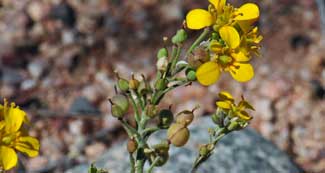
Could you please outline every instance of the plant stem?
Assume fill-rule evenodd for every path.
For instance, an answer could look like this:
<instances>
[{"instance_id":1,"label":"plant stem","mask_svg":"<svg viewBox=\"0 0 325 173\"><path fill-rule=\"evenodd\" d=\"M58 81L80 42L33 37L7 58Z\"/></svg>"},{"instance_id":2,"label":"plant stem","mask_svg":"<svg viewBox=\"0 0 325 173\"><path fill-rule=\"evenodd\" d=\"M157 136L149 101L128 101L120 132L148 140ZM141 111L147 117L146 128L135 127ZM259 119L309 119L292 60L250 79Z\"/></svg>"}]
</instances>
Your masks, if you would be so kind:
<instances>
[{"instance_id":1,"label":"plant stem","mask_svg":"<svg viewBox=\"0 0 325 173\"><path fill-rule=\"evenodd\" d=\"M135 119L137 123L137 126L139 124L140 120L140 116L138 108L134 99L131 94L128 94L129 97L131 101L135 114Z\"/></svg>"},{"instance_id":2,"label":"plant stem","mask_svg":"<svg viewBox=\"0 0 325 173\"><path fill-rule=\"evenodd\" d=\"M204 39L210 31L209 28L205 28L201 34L190 47L186 53L186 55L190 54Z\"/></svg>"},{"instance_id":3,"label":"plant stem","mask_svg":"<svg viewBox=\"0 0 325 173\"><path fill-rule=\"evenodd\" d=\"M171 67L172 68L170 68L172 72L171 71L172 76L175 72L175 68L176 64L177 63L181 53L182 48L181 50L182 46L181 45L177 45L177 48L176 53L172 60Z\"/></svg>"},{"instance_id":4,"label":"plant stem","mask_svg":"<svg viewBox=\"0 0 325 173\"><path fill-rule=\"evenodd\" d=\"M132 153L129 153L129 161L130 159L131 168L130 173L135 173L135 161L133 156Z\"/></svg>"},{"instance_id":5,"label":"plant stem","mask_svg":"<svg viewBox=\"0 0 325 173\"><path fill-rule=\"evenodd\" d=\"M152 173L153 169L159 160L161 158L157 157L155 159L150 166L147 172L148 173Z\"/></svg>"}]
</instances>

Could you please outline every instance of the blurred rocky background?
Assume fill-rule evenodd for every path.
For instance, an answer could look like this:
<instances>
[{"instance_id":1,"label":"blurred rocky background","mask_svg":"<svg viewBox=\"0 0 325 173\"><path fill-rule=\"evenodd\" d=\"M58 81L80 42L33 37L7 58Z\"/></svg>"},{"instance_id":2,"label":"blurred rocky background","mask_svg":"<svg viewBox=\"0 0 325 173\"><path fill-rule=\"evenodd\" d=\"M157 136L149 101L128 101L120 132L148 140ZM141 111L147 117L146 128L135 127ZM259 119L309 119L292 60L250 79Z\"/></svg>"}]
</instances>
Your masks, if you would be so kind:
<instances>
[{"instance_id":1,"label":"blurred rocky background","mask_svg":"<svg viewBox=\"0 0 325 173\"><path fill-rule=\"evenodd\" d=\"M107 98L114 95L115 69L124 77L129 77L133 73L142 73L152 78L155 72L156 51L163 45L162 36L172 36L182 25L182 20L190 9L199 7L204 8L208 3L204 1L186 0L23 0L0 0L0 99L6 98L16 103L26 110L33 123L32 134L41 140L41 156L32 159L22 158L20 166L12 172L62 172L77 165L95 161L114 144L126 138L119 124L110 114ZM253 63L256 71L256 77L251 81L241 85L224 74L218 84L205 88L197 84L174 91L164 100L164 105L172 104L175 111L194 107L198 102L202 105L196 117L212 114L216 95L221 90L228 90L238 97L243 93L247 99L252 102L256 109L251 127L271 141L307 172L320 173L325 172L325 47L320 42L321 35L320 18L316 2L311 0L260 0L255 2L259 4L261 12L259 25L264 37L261 57L255 58ZM237 6L248 1L228 0ZM192 40L200 33L190 30L190 37Z\"/></svg>"}]
</instances>

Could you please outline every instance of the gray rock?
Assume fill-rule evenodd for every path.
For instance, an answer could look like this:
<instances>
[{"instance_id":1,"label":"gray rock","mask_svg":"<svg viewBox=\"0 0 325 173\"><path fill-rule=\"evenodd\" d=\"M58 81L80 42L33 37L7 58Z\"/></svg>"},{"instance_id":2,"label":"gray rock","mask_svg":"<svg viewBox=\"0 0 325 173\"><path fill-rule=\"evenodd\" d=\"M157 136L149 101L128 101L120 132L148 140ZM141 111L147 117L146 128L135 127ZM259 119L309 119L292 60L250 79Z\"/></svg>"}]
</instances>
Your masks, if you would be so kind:
<instances>
[{"instance_id":1,"label":"gray rock","mask_svg":"<svg viewBox=\"0 0 325 173\"><path fill-rule=\"evenodd\" d=\"M280 150L273 144L264 138L252 129L246 127L246 129L238 132L234 132L226 136L220 141L214 154L209 160L202 164L198 171L200 173L273 173L301 173L303 171L291 161L288 155ZM190 171L193 161L197 154L197 146L201 143L206 143L208 138L207 127L213 127L213 124L208 117L197 120L191 127L191 136L190 140L184 148L178 148L172 147L170 151L170 159L167 164L160 168L155 168L154 173L185 173ZM125 143L119 143L115 145L108 151L102 155L102 157L95 162L96 166L107 169L111 173L120 173L129 171L128 158L128 154L125 149ZM81 165L66 172L70 173L80 173L87 172L88 165ZM150 139L149 144L157 143L165 136L165 132L158 133Z\"/></svg>"},{"instance_id":2,"label":"gray rock","mask_svg":"<svg viewBox=\"0 0 325 173\"><path fill-rule=\"evenodd\" d=\"M87 98L83 97L77 97L74 101L70 107L69 113L73 115L100 115L100 111L93 105L90 102Z\"/></svg>"}]
</instances>

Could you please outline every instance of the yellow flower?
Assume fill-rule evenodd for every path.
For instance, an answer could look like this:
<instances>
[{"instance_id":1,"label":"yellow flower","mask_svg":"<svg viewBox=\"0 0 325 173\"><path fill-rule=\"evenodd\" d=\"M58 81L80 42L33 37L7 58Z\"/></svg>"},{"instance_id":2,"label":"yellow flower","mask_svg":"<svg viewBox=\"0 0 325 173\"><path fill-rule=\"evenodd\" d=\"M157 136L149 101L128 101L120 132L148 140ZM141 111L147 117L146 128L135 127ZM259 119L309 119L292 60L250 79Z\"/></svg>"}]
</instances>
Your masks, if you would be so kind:
<instances>
[{"instance_id":1,"label":"yellow flower","mask_svg":"<svg viewBox=\"0 0 325 173\"><path fill-rule=\"evenodd\" d=\"M246 122L252 119L252 117L247 113L246 109L249 109L254 110L253 106L242 97L242 100L236 105L232 96L230 93L223 91L224 92L220 92L219 95L220 100L216 102L216 106L217 105L219 109L221 109L226 112L229 116L233 117L237 117L241 120Z\"/></svg>"},{"instance_id":2,"label":"yellow flower","mask_svg":"<svg viewBox=\"0 0 325 173\"><path fill-rule=\"evenodd\" d=\"M213 25L214 30L216 31L220 28L225 25L235 25L237 22L244 32L248 32L252 25L259 17L259 9L257 5L252 3L247 3L243 5L237 9L232 6L228 4L226 6L226 0L209 0L210 4L208 10L202 9L196 9L192 10L187 14L186 18L187 28L196 30L211 26Z\"/></svg>"},{"instance_id":3,"label":"yellow flower","mask_svg":"<svg viewBox=\"0 0 325 173\"><path fill-rule=\"evenodd\" d=\"M25 112L18 107L17 108L13 102L9 107L6 99L3 106L0 103L0 170L8 170L16 166L18 159L16 151L18 151L29 156L30 157L34 157L38 155L39 147L40 147L39 142L35 137L28 136L26 129L22 126L29 121L28 120Z\"/></svg>"},{"instance_id":4,"label":"yellow flower","mask_svg":"<svg viewBox=\"0 0 325 173\"><path fill-rule=\"evenodd\" d=\"M235 28L231 26L224 26L219 30L219 34L221 38L220 40L212 40L210 44L210 50L214 53L211 60L203 64L198 68L196 73L197 77L199 83L206 86L210 85L216 82L219 78L222 71L228 71L234 79L240 82L245 82L251 79L254 75L254 71L252 66L248 62L250 59L245 48L241 46L241 39L239 34Z\"/></svg>"}]
</instances>

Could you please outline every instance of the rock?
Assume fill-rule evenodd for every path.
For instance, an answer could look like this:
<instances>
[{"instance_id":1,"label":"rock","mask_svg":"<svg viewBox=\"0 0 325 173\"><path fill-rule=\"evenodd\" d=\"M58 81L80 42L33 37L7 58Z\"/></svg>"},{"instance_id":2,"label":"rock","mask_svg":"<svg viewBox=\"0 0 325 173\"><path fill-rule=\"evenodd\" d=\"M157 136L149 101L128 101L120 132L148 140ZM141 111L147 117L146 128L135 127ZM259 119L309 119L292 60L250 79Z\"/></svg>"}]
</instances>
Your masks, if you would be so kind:
<instances>
[{"instance_id":1,"label":"rock","mask_svg":"<svg viewBox=\"0 0 325 173\"><path fill-rule=\"evenodd\" d=\"M303 171L292 162L288 156L280 150L272 143L261 136L252 129L248 128L239 132L235 132L227 136L221 140L213 156L199 168L198 172L211 173L219 172L220 173L234 173L243 172L248 173L252 172L275 173L298 173ZM178 148L172 147L170 151L170 159L165 166L155 169L154 172L159 173L177 173L190 172L193 161L197 154L196 150L198 145L208 140L207 127L213 127L211 120L207 117L198 120L190 126L191 136L190 141L186 144L184 148ZM118 143L112 146L112 148L102 155L102 157L95 162L96 166L107 169L110 173L121 172L128 172L129 168L128 155L125 148L125 143ZM166 135L164 132L160 132L151 137L149 141L151 145L159 142ZM81 165L79 166L67 171L67 173L80 173L87 172L88 165Z\"/></svg>"},{"instance_id":2,"label":"rock","mask_svg":"<svg viewBox=\"0 0 325 173\"><path fill-rule=\"evenodd\" d=\"M1 80L2 80L3 83L10 85L15 85L21 83L22 79L23 81L23 77L20 72L21 71L19 71L15 69L9 68L4 67L6 68L1 68L2 76Z\"/></svg>"},{"instance_id":3,"label":"rock","mask_svg":"<svg viewBox=\"0 0 325 173\"><path fill-rule=\"evenodd\" d=\"M50 12L50 16L55 19L60 20L65 26L70 27L74 27L76 22L76 16L75 11L68 3L64 2L61 3L53 7Z\"/></svg>"},{"instance_id":4,"label":"rock","mask_svg":"<svg viewBox=\"0 0 325 173\"><path fill-rule=\"evenodd\" d=\"M100 112L96 107L92 105L88 99L84 97L79 97L75 99L70 107L69 113L75 115L99 115L100 113Z\"/></svg>"}]
</instances>

